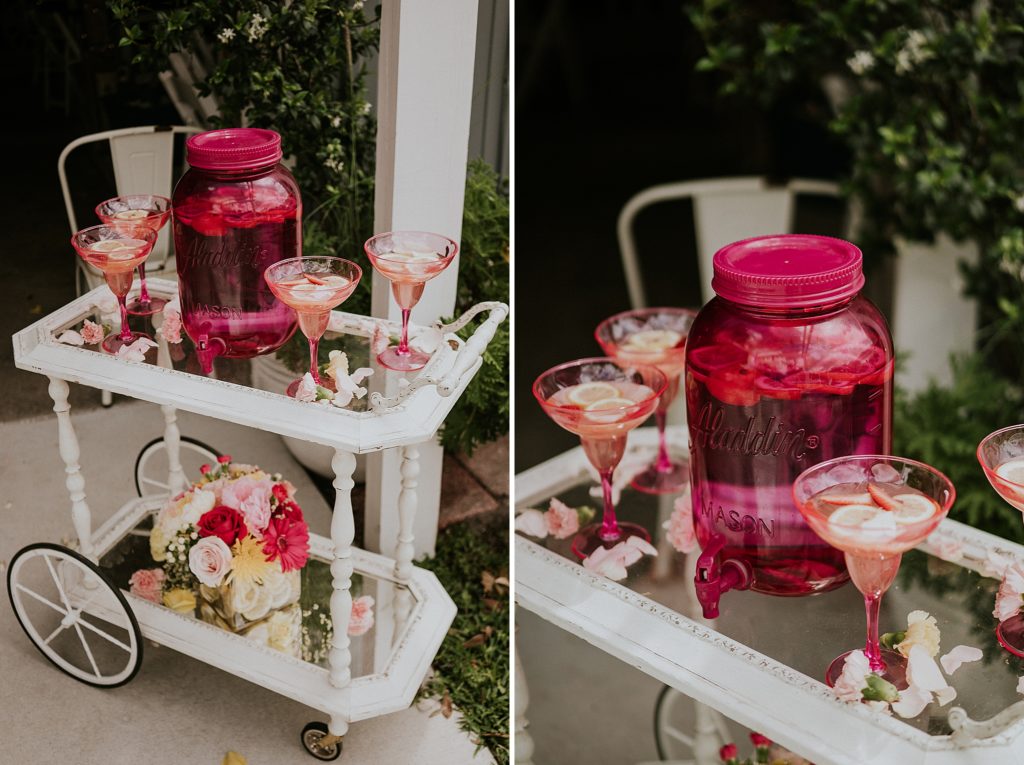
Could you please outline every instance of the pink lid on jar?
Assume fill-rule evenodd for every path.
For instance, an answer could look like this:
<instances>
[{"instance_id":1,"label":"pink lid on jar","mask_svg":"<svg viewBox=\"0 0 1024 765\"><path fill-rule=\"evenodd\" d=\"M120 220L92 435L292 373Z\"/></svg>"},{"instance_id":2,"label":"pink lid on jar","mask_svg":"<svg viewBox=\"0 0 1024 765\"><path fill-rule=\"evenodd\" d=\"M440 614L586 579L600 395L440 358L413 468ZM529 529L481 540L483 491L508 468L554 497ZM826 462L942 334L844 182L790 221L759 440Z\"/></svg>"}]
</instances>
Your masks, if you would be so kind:
<instances>
[{"instance_id":1,"label":"pink lid on jar","mask_svg":"<svg viewBox=\"0 0 1024 765\"><path fill-rule=\"evenodd\" d=\"M186 142L187 162L193 167L212 170L252 170L276 164L282 157L281 136L273 130L254 128L229 128L209 131L190 136Z\"/></svg>"},{"instance_id":2,"label":"pink lid on jar","mask_svg":"<svg viewBox=\"0 0 1024 765\"><path fill-rule=\"evenodd\" d=\"M723 299L740 304L766 308L805 308L842 302L855 296L864 285L861 251L854 244L835 238L810 235L774 235L743 240L723 247L714 255L712 289Z\"/></svg>"}]
</instances>

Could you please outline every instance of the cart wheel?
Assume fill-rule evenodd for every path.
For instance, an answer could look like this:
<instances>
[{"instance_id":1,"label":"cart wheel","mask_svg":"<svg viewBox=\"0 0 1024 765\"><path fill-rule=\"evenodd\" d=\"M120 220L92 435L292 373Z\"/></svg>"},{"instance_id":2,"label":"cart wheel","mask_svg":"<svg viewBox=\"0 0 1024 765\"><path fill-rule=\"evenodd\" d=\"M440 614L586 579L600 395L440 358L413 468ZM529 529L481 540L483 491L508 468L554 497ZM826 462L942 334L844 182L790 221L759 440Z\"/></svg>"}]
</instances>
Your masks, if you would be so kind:
<instances>
[{"instance_id":1,"label":"cart wheel","mask_svg":"<svg viewBox=\"0 0 1024 765\"><path fill-rule=\"evenodd\" d=\"M314 721L304 727L301 734L301 742L306 751L316 759L324 761L332 761L338 759L342 752L343 744L341 740L324 746L320 743L323 738L328 735L328 725L322 722Z\"/></svg>"},{"instance_id":2,"label":"cart wheel","mask_svg":"<svg viewBox=\"0 0 1024 765\"><path fill-rule=\"evenodd\" d=\"M9 566L7 574L7 588L14 612L22 628L39 651L63 672L84 683L99 687L117 687L130 681L140 669L142 658L142 636L136 619L123 594L98 567L79 553L55 544L37 543L26 547L17 552Z\"/></svg>"},{"instance_id":3,"label":"cart wheel","mask_svg":"<svg viewBox=\"0 0 1024 765\"><path fill-rule=\"evenodd\" d=\"M166 494L170 491L167 482L169 468L164 438L156 438L144 446L137 457L134 471L136 488L140 497L150 494ZM183 436L180 440L180 462L187 479L191 482L198 480L201 466L205 464L216 464L220 453L198 440Z\"/></svg>"},{"instance_id":4,"label":"cart wheel","mask_svg":"<svg viewBox=\"0 0 1024 765\"><path fill-rule=\"evenodd\" d=\"M694 754L695 735L682 732L687 729L695 731L697 722L696 702L670 686L665 686L660 692L655 706L654 725L655 741L659 759L663 761L680 762L694 762ZM711 715L715 733L718 739L715 749L724 744L729 738L729 732L724 719L719 713L709 708L704 708L704 712Z\"/></svg>"}]
</instances>

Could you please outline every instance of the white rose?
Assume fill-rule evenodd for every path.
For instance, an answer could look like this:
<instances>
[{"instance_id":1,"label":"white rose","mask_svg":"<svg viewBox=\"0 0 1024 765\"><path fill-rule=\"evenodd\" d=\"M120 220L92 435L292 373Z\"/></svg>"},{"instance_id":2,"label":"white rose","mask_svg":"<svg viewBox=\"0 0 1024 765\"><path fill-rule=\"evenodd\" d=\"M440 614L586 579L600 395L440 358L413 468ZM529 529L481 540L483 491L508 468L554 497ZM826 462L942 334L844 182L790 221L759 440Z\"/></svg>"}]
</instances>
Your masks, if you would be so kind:
<instances>
[{"instance_id":1,"label":"white rose","mask_svg":"<svg viewBox=\"0 0 1024 765\"><path fill-rule=\"evenodd\" d=\"M231 569L232 555L229 547L217 536L201 538L189 551L189 568L201 583L210 587L219 587L226 575Z\"/></svg>"},{"instance_id":2,"label":"white rose","mask_svg":"<svg viewBox=\"0 0 1024 765\"><path fill-rule=\"evenodd\" d=\"M270 598L271 608L276 609L280 608L293 601L293 592L297 589L293 582L297 582L299 578L299 571L294 571L287 574L283 573L278 566L268 567L268 571L263 578L263 586Z\"/></svg>"},{"instance_id":3,"label":"white rose","mask_svg":"<svg viewBox=\"0 0 1024 765\"><path fill-rule=\"evenodd\" d=\"M182 509L180 522L182 526L190 524L197 525L202 515L212 510L216 503L216 497L215 493L204 489L193 492L191 499Z\"/></svg>"},{"instance_id":4,"label":"white rose","mask_svg":"<svg viewBox=\"0 0 1024 765\"><path fill-rule=\"evenodd\" d=\"M251 582L243 580L237 580L232 583L231 602L231 607L235 613L240 613L247 621L254 621L262 618L268 614L271 609L271 596L264 586L256 582Z\"/></svg>"}]
</instances>

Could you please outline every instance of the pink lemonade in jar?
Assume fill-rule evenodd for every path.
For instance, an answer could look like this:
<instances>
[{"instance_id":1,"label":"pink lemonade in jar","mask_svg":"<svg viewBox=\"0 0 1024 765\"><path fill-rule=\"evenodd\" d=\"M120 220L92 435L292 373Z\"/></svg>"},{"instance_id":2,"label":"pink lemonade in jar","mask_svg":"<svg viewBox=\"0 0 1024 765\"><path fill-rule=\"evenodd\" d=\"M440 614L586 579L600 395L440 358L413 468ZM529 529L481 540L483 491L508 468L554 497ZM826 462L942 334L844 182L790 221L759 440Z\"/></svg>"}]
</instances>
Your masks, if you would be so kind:
<instances>
[{"instance_id":1,"label":"pink lemonade in jar","mask_svg":"<svg viewBox=\"0 0 1024 765\"><path fill-rule=\"evenodd\" d=\"M774 595L802 595L836 588L848 579L842 553L818 538L792 504L792 481L807 468L830 458L858 454L887 454L891 446L892 344L883 316L858 292L863 283L860 251L848 243L824 237L780 236L743 241L722 249L715 257L715 288L719 295L703 308L689 333L687 347L686 396L691 449L692 500L698 541L716 565L733 560L747 573L746 587Z\"/></svg>"},{"instance_id":2,"label":"pink lemonade in jar","mask_svg":"<svg viewBox=\"0 0 1024 765\"><path fill-rule=\"evenodd\" d=\"M174 189L173 226L184 329L196 345L205 369L215 355L244 359L277 350L296 329L295 316L287 306L276 299L263 277L265 269L278 261L301 256L301 198L293 177L280 163L280 137L272 131L253 129L230 129L199 134L188 139L188 158L191 168Z\"/></svg>"}]
</instances>

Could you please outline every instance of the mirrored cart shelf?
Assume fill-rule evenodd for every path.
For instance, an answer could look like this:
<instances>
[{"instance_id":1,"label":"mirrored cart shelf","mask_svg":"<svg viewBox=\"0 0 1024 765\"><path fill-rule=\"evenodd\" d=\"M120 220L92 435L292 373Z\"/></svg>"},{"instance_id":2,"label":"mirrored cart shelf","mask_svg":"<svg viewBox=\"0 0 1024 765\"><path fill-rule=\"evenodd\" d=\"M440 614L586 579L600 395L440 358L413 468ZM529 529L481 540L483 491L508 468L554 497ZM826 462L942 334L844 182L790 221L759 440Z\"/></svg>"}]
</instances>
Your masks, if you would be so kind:
<instances>
[{"instance_id":1,"label":"mirrored cart shelf","mask_svg":"<svg viewBox=\"0 0 1024 765\"><path fill-rule=\"evenodd\" d=\"M936 617L942 635L942 654L962 643L981 648L984 659L961 666L949 680L959 695L944 708L932 703L918 718L906 719L876 711L865 705L840 702L821 680L833 657L863 643L863 598L852 585L812 597L780 598L746 591L723 594L719 619L704 621L693 590L695 556L675 552L661 525L669 519L674 498L646 495L626 488L618 506L620 518L645 525L660 553L631 567L628 578L618 583L592 574L578 563L567 540L539 540L519 535L516 540L516 600L519 605L821 765L850 765L868 762L932 763L987 763L1024 761L1024 701L1016 689L1024 663L998 646L992 612L999 581L979 573L990 551L1024 560L1023 547L947 519L923 546L906 554L896 582L882 603L881 632L905 629L908 612L921 608ZM544 508L553 495L574 506L599 504L589 492L595 482L578 447L516 476L518 508ZM645 427L630 434L630 450L655 452L656 432ZM952 562L938 557L956 541L963 555ZM685 435L678 429L671 437L685 449Z\"/></svg>"}]
</instances>

